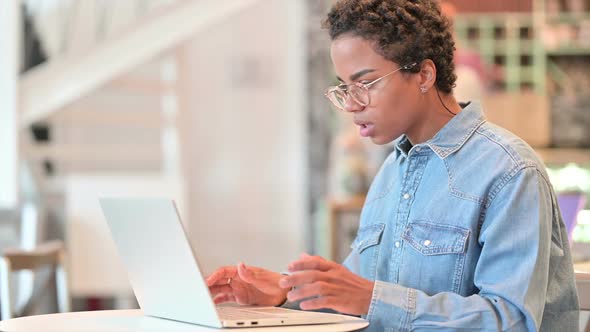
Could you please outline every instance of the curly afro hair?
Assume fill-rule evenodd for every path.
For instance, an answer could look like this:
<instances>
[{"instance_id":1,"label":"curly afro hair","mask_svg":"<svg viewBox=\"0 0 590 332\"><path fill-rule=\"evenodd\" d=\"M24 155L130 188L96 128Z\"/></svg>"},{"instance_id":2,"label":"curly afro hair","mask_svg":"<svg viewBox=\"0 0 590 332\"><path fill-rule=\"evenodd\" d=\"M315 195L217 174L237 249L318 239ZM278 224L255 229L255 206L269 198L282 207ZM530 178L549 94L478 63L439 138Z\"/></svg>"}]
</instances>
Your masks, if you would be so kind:
<instances>
[{"instance_id":1,"label":"curly afro hair","mask_svg":"<svg viewBox=\"0 0 590 332\"><path fill-rule=\"evenodd\" d=\"M456 81L453 58L455 47L451 31L451 23L442 13L436 0L340 0L332 8L322 26L329 30L330 38L334 40L343 34L353 34L371 41L375 42L375 51L387 59L400 65L404 65L429 59L433 61L437 69L436 88L445 93L451 93ZM414 73L419 71L419 65L407 70Z\"/></svg>"}]
</instances>

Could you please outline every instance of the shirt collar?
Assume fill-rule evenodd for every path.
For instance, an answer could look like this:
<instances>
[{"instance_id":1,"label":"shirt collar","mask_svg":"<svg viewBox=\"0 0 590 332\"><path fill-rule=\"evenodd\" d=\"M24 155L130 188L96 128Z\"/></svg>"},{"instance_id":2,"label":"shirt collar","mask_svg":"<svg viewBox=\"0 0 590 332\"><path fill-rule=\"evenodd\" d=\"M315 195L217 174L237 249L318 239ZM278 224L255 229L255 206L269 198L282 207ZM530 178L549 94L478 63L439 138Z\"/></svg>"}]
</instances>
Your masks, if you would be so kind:
<instances>
[{"instance_id":1,"label":"shirt collar","mask_svg":"<svg viewBox=\"0 0 590 332\"><path fill-rule=\"evenodd\" d=\"M422 144L428 146L442 159L443 159L460 149L479 127L486 121L481 105L477 102L471 102L466 105L462 104L463 110L456 115L447 124L432 138ZM409 140L405 134L395 142L395 148L404 155L407 155L410 144Z\"/></svg>"}]
</instances>

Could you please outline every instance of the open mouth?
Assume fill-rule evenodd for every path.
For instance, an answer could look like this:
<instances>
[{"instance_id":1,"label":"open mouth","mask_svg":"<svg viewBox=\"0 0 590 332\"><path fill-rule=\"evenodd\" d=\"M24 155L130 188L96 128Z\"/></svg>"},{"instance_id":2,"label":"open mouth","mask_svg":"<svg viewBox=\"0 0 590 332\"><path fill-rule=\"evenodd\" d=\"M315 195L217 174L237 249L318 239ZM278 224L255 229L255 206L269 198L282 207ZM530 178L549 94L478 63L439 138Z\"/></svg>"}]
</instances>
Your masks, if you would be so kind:
<instances>
[{"instance_id":1,"label":"open mouth","mask_svg":"<svg viewBox=\"0 0 590 332\"><path fill-rule=\"evenodd\" d=\"M363 124L358 124L359 126L360 131L360 135L364 137L368 137L372 135L374 131L374 125L369 123L365 123Z\"/></svg>"}]
</instances>

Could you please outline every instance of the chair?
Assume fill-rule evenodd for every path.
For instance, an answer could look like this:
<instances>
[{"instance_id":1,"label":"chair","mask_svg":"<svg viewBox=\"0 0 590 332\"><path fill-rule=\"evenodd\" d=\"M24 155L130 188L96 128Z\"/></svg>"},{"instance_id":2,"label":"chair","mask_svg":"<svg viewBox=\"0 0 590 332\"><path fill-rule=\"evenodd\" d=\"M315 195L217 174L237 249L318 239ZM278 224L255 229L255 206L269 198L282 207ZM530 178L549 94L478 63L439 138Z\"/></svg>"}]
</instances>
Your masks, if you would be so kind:
<instances>
[{"instance_id":1,"label":"chair","mask_svg":"<svg viewBox=\"0 0 590 332\"><path fill-rule=\"evenodd\" d=\"M590 273L579 272L575 272L575 277L578 294L579 299L580 311L582 312L586 312L590 311ZM585 325L584 323L580 325L581 331L590 331L590 321L586 321Z\"/></svg>"},{"instance_id":2,"label":"chair","mask_svg":"<svg viewBox=\"0 0 590 332\"><path fill-rule=\"evenodd\" d=\"M337 200L330 199L328 203L330 235L330 259L339 262L345 258L349 251L349 247L350 243L341 243L349 240L353 240L354 237L350 239L342 238L342 230L345 229L344 220L346 215L350 215L353 219L353 223L354 233L355 234L358 227L360 214L366 198L363 194L345 199Z\"/></svg>"},{"instance_id":3,"label":"chair","mask_svg":"<svg viewBox=\"0 0 590 332\"><path fill-rule=\"evenodd\" d=\"M558 203L566 228L568 235L569 243L572 244L573 242L573 232L575 227L577 223L577 217L579 212L584 208L586 201L586 194L583 192L563 192L558 194Z\"/></svg>"},{"instance_id":4,"label":"chair","mask_svg":"<svg viewBox=\"0 0 590 332\"><path fill-rule=\"evenodd\" d=\"M579 300L580 306L580 310L586 310L586 311L590 310L590 273L576 272L575 275L576 284L578 291Z\"/></svg>"},{"instance_id":5,"label":"chair","mask_svg":"<svg viewBox=\"0 0 590 332\"><path fill-rule=\"evenodd\" d=\"M57 294L57 306L59 312L67 312L71 310L65 265L65 249L62 241L57 240L44 243L32 250L14 249L6 249L0 259L0 300L1 304L0 313L0 319L4 320L19 316L27 315L34 307L34 300L40 297L44 291L48 289L47 284L34 290L32 295L27 303L17 310L12 309L13 298L11 280L13 272L24 270L34 270L44 267L51 267L55 273L55 277Z\"/></svg>"}]
</instances>

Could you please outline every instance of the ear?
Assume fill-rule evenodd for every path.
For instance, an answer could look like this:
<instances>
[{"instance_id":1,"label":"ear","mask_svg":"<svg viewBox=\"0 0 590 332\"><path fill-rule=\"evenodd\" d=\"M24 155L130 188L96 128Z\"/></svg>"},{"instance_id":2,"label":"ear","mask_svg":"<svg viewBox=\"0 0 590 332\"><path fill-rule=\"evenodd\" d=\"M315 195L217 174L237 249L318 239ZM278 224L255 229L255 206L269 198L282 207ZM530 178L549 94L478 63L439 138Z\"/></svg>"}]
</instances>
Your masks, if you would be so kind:
<instances>
[{"instance_id":1,"label":"ear","mask_svg":"<svg viewBox=\"0 0 590 332\"><path fill-rule=\"evenodd\" d=\"M433 87L436 81L436 66L432 60L426 59L420 64L419 81L419 88L422 93L426 92Z\"/></svg>"}]
</instances>

